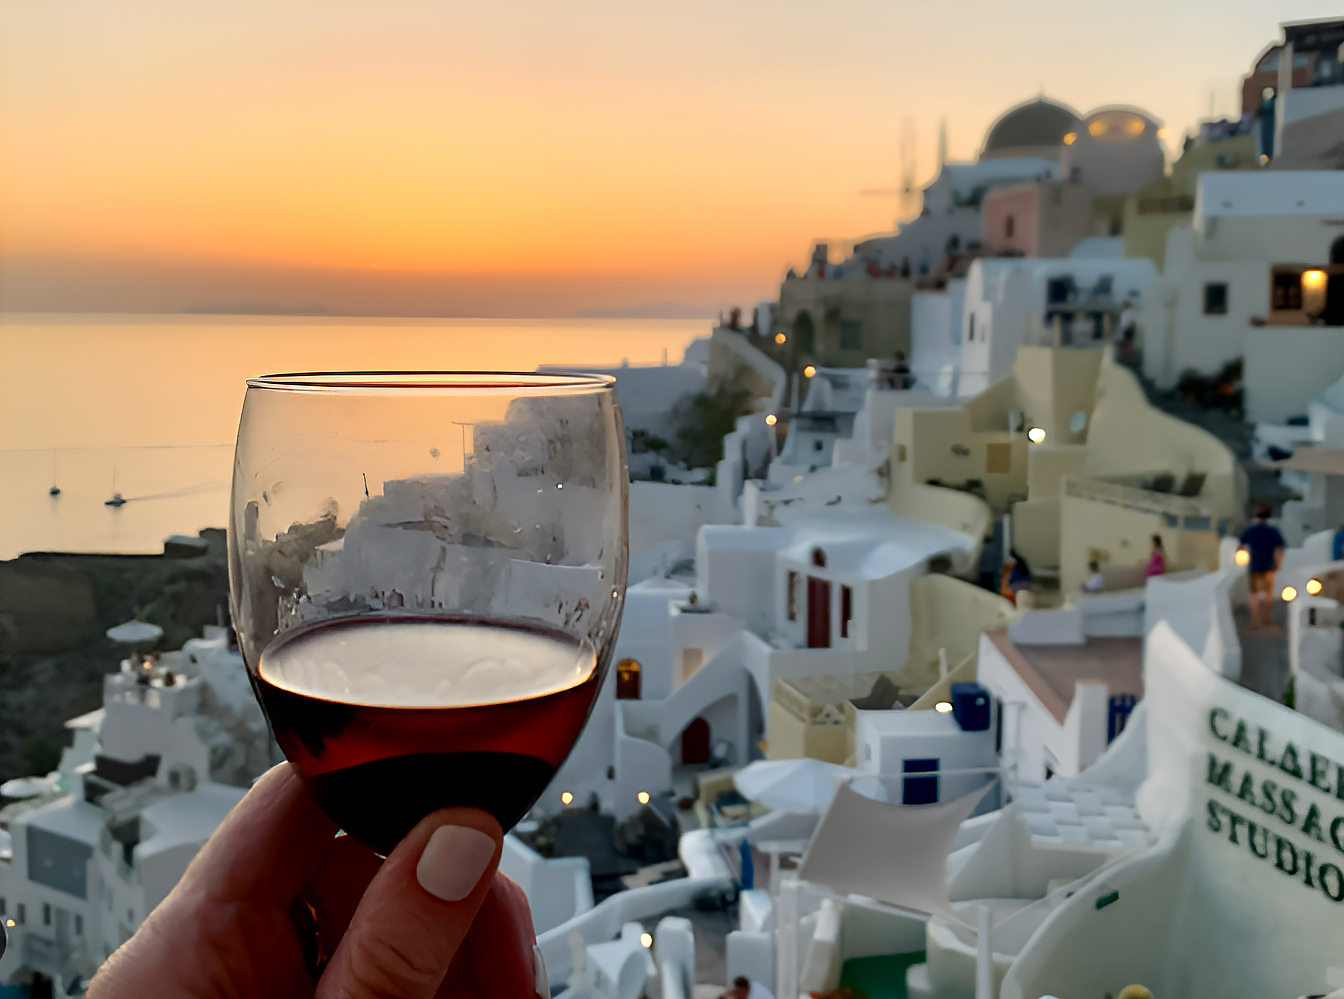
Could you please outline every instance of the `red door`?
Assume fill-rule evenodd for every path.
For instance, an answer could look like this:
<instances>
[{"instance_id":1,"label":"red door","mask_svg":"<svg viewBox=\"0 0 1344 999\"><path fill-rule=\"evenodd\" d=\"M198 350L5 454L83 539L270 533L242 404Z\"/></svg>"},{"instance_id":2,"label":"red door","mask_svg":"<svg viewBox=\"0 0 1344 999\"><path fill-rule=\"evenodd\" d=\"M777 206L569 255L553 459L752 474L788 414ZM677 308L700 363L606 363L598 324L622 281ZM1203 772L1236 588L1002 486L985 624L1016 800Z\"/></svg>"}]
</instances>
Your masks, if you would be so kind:
<instances>
[{"instance_id":1,"label":"red door","mask_svg":"<svg viewBox=\"0 0 1344 999\"><path fill-rule=\"evenodd\" d=\"M831 644L831 586L829 581L808 576L807 643L809 648L829 648Z\"/></svg>"},{"instance_id":2,"label":"red door","mask_svg":"<svg viewBox=\"0 0 1344 999\"><path fill-rule=\"evenodd\" d=\"M683 764L700 764L708 762L710 755L710 727L707 721L700 716L691 721L683 731L681 738L681 752Z\"/></svg>"}]
</instances>

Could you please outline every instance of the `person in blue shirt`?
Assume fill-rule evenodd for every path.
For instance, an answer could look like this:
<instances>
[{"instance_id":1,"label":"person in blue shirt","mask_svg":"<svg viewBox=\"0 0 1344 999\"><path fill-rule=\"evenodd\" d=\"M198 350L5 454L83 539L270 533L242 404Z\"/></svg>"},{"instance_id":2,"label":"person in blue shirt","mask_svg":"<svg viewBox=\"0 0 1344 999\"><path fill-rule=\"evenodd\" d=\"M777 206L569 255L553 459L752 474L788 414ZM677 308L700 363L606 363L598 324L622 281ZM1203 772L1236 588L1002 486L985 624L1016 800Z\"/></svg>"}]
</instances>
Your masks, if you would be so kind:
<instances>
[{"instance_id":1,"label":"person in blue shirt","mask_svg":"<svg viewBox=\"0 0 1344 999\"><path fill-rule=\"evenodd\" d=\"M1333 538L1332 547L1332 561L1338 561L1344 560L1344 528L1337 530Z\"/></svg>"},{"instance_id":2,"label":"person in blue shirt","mask_svg":"<svg viewBox=\"0 0 1344 999\"><path fill-rule=\"evenodd\" d=\"M1262 504L1257 508L1255 522L1244 530L1240 538L1241 545L1249 554L1249 576L1251 629L1270 626L1274 594L1274 576L1281 564L1285 545L1282 535L1269 521L1271 510L1267 504Z\"/></svg>"}]
</instances>

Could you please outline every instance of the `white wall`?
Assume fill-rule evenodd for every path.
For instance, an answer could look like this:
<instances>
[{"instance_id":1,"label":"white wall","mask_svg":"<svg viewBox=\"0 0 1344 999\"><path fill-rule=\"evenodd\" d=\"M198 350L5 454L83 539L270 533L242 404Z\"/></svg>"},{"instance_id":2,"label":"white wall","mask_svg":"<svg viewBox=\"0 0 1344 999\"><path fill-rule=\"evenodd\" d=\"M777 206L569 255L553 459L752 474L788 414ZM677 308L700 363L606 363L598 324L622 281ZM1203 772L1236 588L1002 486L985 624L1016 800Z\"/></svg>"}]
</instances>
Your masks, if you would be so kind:
<instances>
[{"instance_id":1,"label":"white wall","mask_svg":"<svg viewBox=\"0 0 1344 999\"><path fill-rule=\"evenodd\" d=\"M760 635L766 635L775 628L775 562L777 549L789 540L789 532L781 528L708 525L700 529L697 543L696 556L699 595L717 609L741 619L747 628Z\"/></svg>"},{"instance_id":2,"label":"white wall","mask_svg":"<svg viewBox=\"0 0 1344 999\"><path fill-rule=\"evenodd\" d=\"M586 857L545 858L511 834L505 836L499 870L518 883L527 897L535 932L539 935L591 909L593 902L590 867Z\"/></svg>"},{"instance_id":3,"label":"white wall","mask_svg":"<svg viewBox=\"0 0 1344 999\"><path fill-rule=\"evenodd\" d=\"M1234 995L1305 995L1335 989L1340 971L1339 940L1344 938L1344 905L1327 895L1321 884L1344 897L1344 856L1330 841L1329 830L1344 814L1334 783L1344 756L1344 735L1216 675L1164 624L1148 636L1145 661L1149 779L1139 791L1140 815L1162 833L1159 844L1107 871L1103 882L1066 900L1025 947L1004 982L1003 999L1099 994L1139 980L1155 994L1204 999ZM1093 900L1111 888L1120 892L1115 903L1098 912ZM1307 851L1313 855L1310 879L1303 867ZM1221 782L1222 765L1229 765L1226 783ZM1272 780L1274 799L1264 797ZM1237 797L1245 782L1247 799Z\"/></svg>"},{"instance_id":4,"label":"white wall","mask_svg":"<svg viewBox=\"0 0 1344 999\"><path fill-rule=\"evenodd\" d=\"M637 481L629 483L629 547L632 553L664 541L677 540L684 542L689 550L693 550L697 532L703 524L722 522L719 495L715 487L705 486L679 485L664 482Z\"/></svg>"},{"instance_id":5,"label":"white wall","mask_svg":"<svg viewBox=\"0 0 1344 999\"><path fill-rule=\"evenodd\" d=\"M990 728L982 732L964 732L950 712L907 710L857 711L856 750L858 768L894 779L885 782L893 801L899 801L904 760L938 758L940 771L959 771L997 768L998 763L995 748L996 735L992 711ZM984 786L984 773L950 773L939 778L939 801L952 801Z\"/></svg>"},{"instance_id":6,"label":"white wall","mask_svg":"<svg viewBox=\"0 0 1344 999\"><path fill-rule=\"evenodd\" d=\"M676 429L672 419L672 410L682 398L705 390L706 374L698 365L650 365L609 368L578 368L543 366L537 370L561 372L577 370L614 377L616 381L616 392L626 430L641 429L668 440L674 439Z\"/></svg>"},{"instance_id":7,"label":"white wall","mask_svg":"<svg viewBox=\"0 0 1344 999\"><path fill-rule=\"evenodd\" d=\"M1308 411L1310 401L1344 375L1344 338L1337 327L1311 326L1248 326L1245 332L1245 409L1248 420L1277 423Z\"/></svg>"}]
</instances>

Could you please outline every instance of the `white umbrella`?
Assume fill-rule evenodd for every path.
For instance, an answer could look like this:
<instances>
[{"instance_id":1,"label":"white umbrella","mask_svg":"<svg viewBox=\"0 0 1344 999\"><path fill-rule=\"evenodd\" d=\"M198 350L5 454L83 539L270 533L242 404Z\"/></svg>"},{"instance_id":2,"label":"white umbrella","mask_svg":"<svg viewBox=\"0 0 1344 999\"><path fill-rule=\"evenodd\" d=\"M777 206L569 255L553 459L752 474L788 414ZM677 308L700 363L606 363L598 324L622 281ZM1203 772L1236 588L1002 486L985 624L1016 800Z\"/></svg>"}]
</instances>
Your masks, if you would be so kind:
<instances>
[{"instance_id":1,"label":"white umbrella","mask_svg":"<svg viewBox=\"0 0 1344 999\"><path fill-rule=\"evenodd\" d=\"M838 780L861 775L859 770L809 758L784 760L766 760L756 761L734 774L734 782L738 790L746 797L775 810L798 813L819 813L825 810L833 797Z\"/></svg>"},{"instance_id":2,"label":"white umbrella","mask_svg":"<svg viewBox=\"0 0 1344 999\"><path fill-rule=\"evenodd\" d=\"M26 799L38 796L52 790L51 782L47 777L32 777L15 778L0 784L0 796L12 799Z\"/></svg>"},{"instance_id":3,"label":"white umbrella","mask_svg":"<svg viewBox=\"0 0 1344 999\"><path fill-rule=\"evenodd\" d=\"M127 644L136 644L153 641L162 636L164 630L156 625L136 620L132 620L109 629L105 633L108 638L116 642Z\"/></svg>"}]
</instances>

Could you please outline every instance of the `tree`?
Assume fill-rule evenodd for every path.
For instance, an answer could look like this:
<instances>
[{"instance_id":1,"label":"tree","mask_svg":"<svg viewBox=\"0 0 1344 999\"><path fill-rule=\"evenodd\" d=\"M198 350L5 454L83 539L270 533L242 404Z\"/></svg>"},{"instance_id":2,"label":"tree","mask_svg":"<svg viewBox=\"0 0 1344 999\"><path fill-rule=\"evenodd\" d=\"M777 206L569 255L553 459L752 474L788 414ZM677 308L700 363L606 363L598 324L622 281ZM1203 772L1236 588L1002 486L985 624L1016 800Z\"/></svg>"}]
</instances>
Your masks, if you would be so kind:
<instances>
[{"instance_id":1,"label":"tree","mask_svg":"<svg viewBox=\"0 0 1344 999\"><path fill-rule=\"evenodd\" d=\"M735 372L733 377L714 379L705 391L684 397L673 409L677 440L672 452L676 460L688 468L714 467L723 457L723 437L735 429L736 419L754 411L752 395Z\"/></svg>"}]
</instances>

